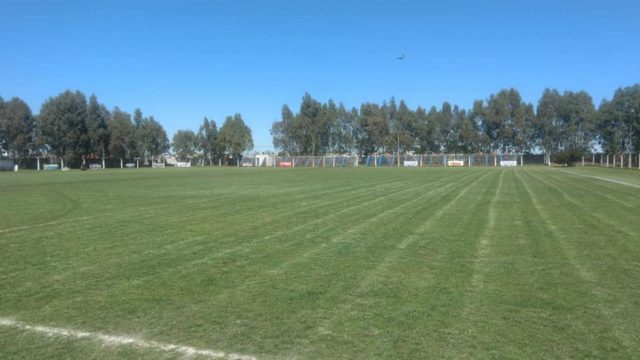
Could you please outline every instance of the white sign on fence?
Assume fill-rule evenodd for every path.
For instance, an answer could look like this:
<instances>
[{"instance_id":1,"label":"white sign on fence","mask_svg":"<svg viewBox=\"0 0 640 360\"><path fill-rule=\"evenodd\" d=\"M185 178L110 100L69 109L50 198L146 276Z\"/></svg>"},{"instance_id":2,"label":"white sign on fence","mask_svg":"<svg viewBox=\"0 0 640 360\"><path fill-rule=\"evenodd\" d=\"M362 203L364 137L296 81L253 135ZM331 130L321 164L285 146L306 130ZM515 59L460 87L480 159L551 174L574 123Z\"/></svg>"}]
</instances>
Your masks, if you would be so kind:
<instances>
[{"instance_id":1,"label":"white sign on fence","mask_svg":"<svg viewBox=\"0 0 640 360\"><path fill-rule=\"evenodd\" d=\"M516 160L501 160L500 162L500 166L503 167L517 167L518 164Z\"/></svg>"},{"instance_id":2,"label":"white sign on fence","mask_svg":"<svg viewBox=\"0 0 640 360\"><path fill-rule=\"evenodd\" d=\"M464 166L464 161L460 160L449 160L448 162L448 166L459 167Z\"/></svg>"},{"instance_id":3,"label":"white sign on fence","mask_svg":"<svg viewBox=\"0 0 640 360\"><path fill-rule=\"evenodd\" d=\"M189 168L191 167L191 163L189 162L176 162L176 167L185 168Z\"/></svg>"},{"instance_id":4,"label":"white sign on fence","mask_svg":"<svg viewBox=\"0 0 640 360\"><path fill-rule=\"evenodd\" d=\"M416 160L405 160L403 164L404 164L405 167L418 167L418 161Z\"/></svg>"}]
</instances>

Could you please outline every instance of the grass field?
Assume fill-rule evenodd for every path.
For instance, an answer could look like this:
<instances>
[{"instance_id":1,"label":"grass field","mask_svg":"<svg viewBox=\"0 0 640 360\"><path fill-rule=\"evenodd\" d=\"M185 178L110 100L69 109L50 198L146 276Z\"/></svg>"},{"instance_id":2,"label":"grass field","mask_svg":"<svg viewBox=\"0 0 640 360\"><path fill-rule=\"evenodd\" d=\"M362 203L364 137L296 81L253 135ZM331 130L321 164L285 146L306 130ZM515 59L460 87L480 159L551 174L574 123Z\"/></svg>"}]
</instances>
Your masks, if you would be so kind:
<instances>
[{"instance_id":1,"label":"grass field","mask_svg":"<svg viewBox=\"0 0 640 360\"><path fill-rule=\"evenodd\" d=\"M155 169L95 171L0 173L0 358L180 358L190 354L197 358L254 356L261 359L482 358L632 358L640 355L640 171L587 168L570 169L529 167L514 169L449 168L431 169Z\"/></svg>"}]
</instances>

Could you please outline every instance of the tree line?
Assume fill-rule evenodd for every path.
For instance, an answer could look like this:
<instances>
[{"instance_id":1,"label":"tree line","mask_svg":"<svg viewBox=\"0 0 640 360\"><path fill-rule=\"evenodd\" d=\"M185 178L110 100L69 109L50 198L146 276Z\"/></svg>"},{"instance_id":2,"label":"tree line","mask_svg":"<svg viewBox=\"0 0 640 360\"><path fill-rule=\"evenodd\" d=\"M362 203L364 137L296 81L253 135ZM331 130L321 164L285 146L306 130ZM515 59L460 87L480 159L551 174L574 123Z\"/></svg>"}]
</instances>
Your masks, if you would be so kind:
<instances>
[{"instance_id":1,"label":"tree line","mask_svg":"<svg viewBox=\"0 0 640 360\"><path fill-rule=\"evenodd\" d=\"M116 107L110 111L92 95L88 98L81 92L68 90L47 100L42 104L39 115L34 116L28 105L17 96L7 101L0 97L0 148L3 156L19 159L36 156L46 156L59 158L68 163L77 164L88 159L103 159L107 158L126 159L138 158L147 164L166 153L173 146L179 156L186 158L192 156L199 152L205 154L211 161L229 155L240 155L243 151L253 148L251 131L245 124L240 114L228 117L222 126L218 131L215 121L205 118L197 135L189 130L180 130L174 136L171 144L163 127L153 116L145 117L138 107L132 115Z\"/></svg>"},{"instance_id":2,"label":"tree line","mask_svg":"<svg viewBox=\"0 0 640 360\"><path fill-rule=\"evenodd\" d=\"M236 114L233 116L227 116L222 126L219 130L214 120L205 117L197 133L191 130L178 130L174 136L172 146L176 155L182 159L189 159L202 156L203 159L207 159L211 165L214 160L221 161L226 158L233 159L237 162L242 157L242 153L247 150L253 149L252 131L245 123L240 114Z\"/></svg>"},{"instance_id":3,"label":"tree line","mask_svg":"<svg viewBox=\"0 0 640 360\"><path fill-rule=\"evenodd\" d=\"M332 99L323 104L307 93L303 96L298 112L294 113L287 104L283 105L280 120L273 122L271 130L274 147L284 154L297 155L310 155L354 153L361 155L386 152L445 153L545 153L554 156L579 156L598 150L608 153L637 153L640 149L640 83L632 86L616 90L611 100L605 100L596 108L590 95L584 91L575 92L546 89L536 105L524 102L516 89L506 89L490 95L488 99L475 101L471 109L463 109L446 101L439 107L410 109L404 101L398 102L393 98L380 104L367 103L348 109L342 103L336 104Z\"/></svg>"}]
</instances>

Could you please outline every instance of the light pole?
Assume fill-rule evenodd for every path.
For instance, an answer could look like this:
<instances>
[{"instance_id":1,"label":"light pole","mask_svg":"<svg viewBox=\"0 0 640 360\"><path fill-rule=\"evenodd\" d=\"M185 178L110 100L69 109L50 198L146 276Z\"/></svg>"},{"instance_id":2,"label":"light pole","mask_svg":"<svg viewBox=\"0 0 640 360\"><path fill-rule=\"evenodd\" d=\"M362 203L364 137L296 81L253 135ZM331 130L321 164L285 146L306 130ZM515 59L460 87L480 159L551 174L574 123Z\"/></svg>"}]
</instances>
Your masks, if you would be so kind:
<instances>
[{"instance_id":1,"label":"light pole","mask_svg":"<svg viewBox=\"0 0 640 360\"><path fill-rule=\"evenodd\" d=\"M399 129L397 129L397 151L398 165L396 166L400 167L400 151L399 134Z\"/></svg>"}]
</instances>

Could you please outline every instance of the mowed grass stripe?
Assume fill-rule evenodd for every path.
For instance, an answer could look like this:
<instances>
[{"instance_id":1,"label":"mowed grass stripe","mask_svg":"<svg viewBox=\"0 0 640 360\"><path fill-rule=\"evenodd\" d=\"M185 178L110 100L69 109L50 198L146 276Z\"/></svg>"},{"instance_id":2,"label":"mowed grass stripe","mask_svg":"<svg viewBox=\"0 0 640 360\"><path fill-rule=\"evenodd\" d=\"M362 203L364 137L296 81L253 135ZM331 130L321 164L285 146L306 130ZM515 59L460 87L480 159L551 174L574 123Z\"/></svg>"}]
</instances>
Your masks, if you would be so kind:
<instances>
[{"instance_id":1,"label":"mowed grass stripe","mask_svg":"<svg viewBox=\"0 0 640 360\"><path fill-rule=\"evenodd\" d=\"M363 196L351 197L339 202L331 201L314 204L314 207L321 207L323 212L315 214L312 220L304 222L305 217L296 218L298 222L303 222L301 225L294 227L287 227L283 224L275 228L285 227L285 230L275 232L267 235L263 238L259 237L250 238L245 241L234 241L237 240L246 240L233 238L229 243L237 244L235 247L225 248L204 254L204 257L196 257L193 261L186 263L181 267L170 270L172 272L180 272L189 271L188 269L192 264L198 269L201 263L207 263L209 260L219 258L228 254L239 251L245 254L253 248L250 247L263 242L268 247L259 253L269 256L268 250L274 246L269 242L265 242L265 240L270 240L275 237L287 235L293 232L302 231L312 225L321 226L324 231L328 231L332 228L323 223L330 219L346 215L355 210L363 207L372 202L382 201L385 197L376 197L372 200L363 202L359 198L370 198L375 194L379 192L385 192L395 187L397 183L391 183L384 186L378 185L366 186L364 192ZM206 244L207 240L203 238L201 246L194 249L189 249L190 253L195 255L201 252L202 248L208 248L211 244ZM250 233L254 233L254 227L245 227L244 230ZM356 205L344 207L344 203L354 203L355 201ZM256 229L264 226L260 221ZM330 214L323 215L326 211ZM330 202L332 206L327 206ZM185 256L183 252L180 256Z\"/></svg>"},{"instance_id":2,"label":"mowed grass stripe","mask_svg":"<svg viewBox=\"0 0 640 360\"><path fill-rule=\"evenodd\" d=\"M616 279L611 285L599 278L600 266L592 266L596 264L604 264L587 258L585 254L596 254L602 251L598 248L603 244L591 235L586 242L575 243L577 229L573 226L582 214L574 211L568 216L558 211L557 198L553 193L548 192L548 185L540 180L539 175L544 173L538 170L536 176L530 169L524 172L527 177L521 179L525 190L537 210L538 217L544 224L571 266L577 276L573 278L574 282L570 290L574 292L573 302L577 302L575 296L580 296L582 313L577 312L572 319L583 327L584 336L589 340L580 343L582 353L580 357L601 357L616 354L630 356L638 345L638 325L627 316L638 318L637 314L630 313L629 308L625 309L625 304L637 297L638 291L637 286L627 295L620 289L606 289L612 285L616 287L625 282L619 278L625 273L618 269L607 269L607 272L612 271ZM617 255L622 256L624 252L618 249ZM609 267L616 262L608 262ZM571 345L565 342L564 346Z\"/></svg>"},{"instance_id":3,"label":"mowed grass stripe","mask_svg":"<svg viewBox=\"0 0 640 360\"><path fill-rule=\"evenodd\" d=\"M67 191L70 217L98 211L101 203L118 215L88 219L85 223L0 234L0 316L27 323L143 338L153 341L255 355L259 358L594 358L631 357L640 350L640 270L633 245L640 229L630 222L632 207L640 198L629 186L587 178L574 187L569 179L581 179L554 169L532 167L521 169L294 169L197 169L178 171L67 174L48 178L23 172L20 178L1 173L2 196L16 203L20 198L7 187L35 188L45 200L31 203L38 213L55 210L59 194L48 195L46 181L55 180L54 189ZM87 354L107 358L163 358L171 355L123 347L114 350L95 343L44 339L12 329L1 329L0 357L38 358L40 353L63 358L87 358ZM617 172L589 168L587 174L616 177ZM605 230L626 221L624 231ZM588 189L602 190L603 185L613 188L602 195ZM154 207L165 199L173 202L164 208ZM150 210L144 217L138 213L142 206ZM594 205L602 206L597 212L586 213ZM164 197L157 189L168 189ZM98 203L84 203L95 197ZM183 198L174 191L182 188Z\"/></svg>"},{"instance_id":4,"label":"mowed grass stripe","mask_svg":"<svg viewBox=\"0 0 640 360\"><path fill-rule=\"evenodd\" d=\"M307 233L288 238L284 242L277 238L268 237L253 243L253 245L262 245L258 248L244 246L241 258L246 260L233 262L233 270L242 273L251 274L255 277L259 277L263 274L278 273L285 271L289 264L300 260L320 251L340 237L344 238L348 234L357 232L396 208L386 210L373 216L368 212L375 208L375 204L382 204L387 208L390 200L403 206L408 206L412 203L419 200L412 195L422 189L411 187L389 192L382 196L372 196L378 193L374 190L369 199L344 209L334 214L337 219L331 226L318 222L312 221L317 228L313 229L306 227ZM215 254L208 256L204 260L216 260L212 263L200 262L206 265L216 265L225 260ZM250 286L255 281L250 277L241 279L242 282L237 290L242 291L245 287ZM422 185L422 187L429 187L452 181L451 177L444 180ZM266 263L274 263L279 264L274 268L259 268ZM463 173L457 177L467 178L473 175ZM291 233L284 231L279 233L280 236ZM296 233L302 229L294 228L292 233ZM163 275L169 275L175 271L170 271ZM344 223L344 219L352 220ZM400 197L403 193L407 197ZM247 268L237 269L242 266Z\"/></svg>"},{"instance_id":5,"label":"mowed grass stripe","mask_svg":"<svg viewBox=\"0 0 640 360\"><path fill-rule=\"evenodd\" d=\"M390 200L382 205L385 210L379 211L375 211L375 214L366 213L367 217L365 220L357 222L357 225L351 226L345 231L341 232L330 238L324 237L323 242L317 246L305 252L294 259L280 266L277 271L281 271L287 268L291 263L304 262L310 257L322 252L327 248L338 242L346 242L353 241L350 235L356 236L361 233L367 233L367 228L370 228L373 223L384 221L387 225L389 222L395 223L404 216L403 210L419 205L420 201L429 196L440 193L445 189L455 186L458 182L449 180L448 183L440 187L437 183L425 185L419 189L412 188L392 193L386 196L375 199L367 204L370 206L385 200ZM461 180L465 180L475 175L468 175ZM431 188L424 192L420 191L426 187ZM398 218L392 215L400 212ZM400 197L401 194L406 194L408 197ZM388 205L392 203L393 201L394 205Z\"/></svg>"},{"instance_id":6,"label":"mowed grass stripe","mask_svg":"<svg viewBox=\"0 0 640 360\"><path fill-rule=\"evenodd\" d=\"M445 358L454 358L463 356L468 357L478 353L481 349L469 348L477 343L471 339L477 339L480 333L479 324L477 319L478 313L482 311L479 299L481 291L484 285L486 274L484 267L491 259L490 253L491 249L493 232L499 217L495 208L496 201L501 194L503 179L505 171L500 171L499 178L494 193L488 205L487 214L487 222L476 243L475 256L472 260L473 262L473 269L469 286L465 289L462 307L458 316L461 320L458 324L454 323L449 329L450 336L448 341Z\"/></svg>"},{"instance_id":7,"label":"mowed grass stripe","mask_svg":"<svg viewBox=\"0 0 640 360\"><path fill-rule=\"evenodd\" d=\"M608 242L615 241L619 243L615 247L617 251L624 249L631 251L635 248L633 240L635 235L640 231L640 224L632 218L628 218L628 211L619 207L610 201L605 202L598 200L588 205L587 204L592 201L593 196L587 193L583 193L579 201L569 196L568 193L574 190L569 186L562 186L536 172L528 172L529 175L548 188L549 192L554 192L560 197L553 200L556 202L561 202L566 209L571 208L571 215L564 218L567 223L562 227L565 228L573 224L573 231L580 230L590 233L589 241L593 246L596 242L591 241L595 235L602 241L606 238ZM596 206L608 210L604 211L595 211ZM594 212L602 213L594 216ZM606 244L599 242L601 246Z\"/></svg>"},{"instance_id":8,"label":"mowed grass stripe","mask_svg":"<svg viewBox=\"0 0 640 360\"><path fill-rule=\"evenodd\" d=\"M203 209L196 207L194 207L192 203L190 210L196 213L191 215L190 211L184 211L186 217L172 217L171 221L177 223L175 226L171 224L164 226L160 225L160 229L151 229L151 233L161 232L165 235L168 231L170 233L174 232L177 239L182 239L181 233L188 232L190 223L185 224L184 218L197 218L196 222L201 221L198 216L202 214ZM138 239L129 239L133 242L126 247L121 246L121 242L127 240L128 234L135 229L130 229L124 232L126 237L119 241L115 241L118 237L110 237L106 239L105 245L112 248L100 249L104 252L114 253L112 251L122 250L123 254L113 254L119 256L113 257L117 262L132 256L128 253L132 250L130 246L136 246L142 249L147 249L147 243ZM362 193L345 190L345 191L349 192L350 197L340 197L337 201L333 198L327 198L332 199L325 202L315 202L319 209L326 209L331 212L331 207L325 206L331 203L335 203L338 207L345 203L355 200L355 196L362 195L367 196L370 190L362 190ZM231 237L239 232L235 227L228 226L222 228L223 231L216 231L218 236L223 237L227 235ZM65 235L68 230L64 230L64 231L47 234L46 241L50 241L49 236L51 236L55 239L65 239ZM205 236L197 236L189 238L186 240L178 240L178 242L188 244L194 239L199 239L209 243L210 240L209 235ZM239 211L234 207L224 209L232 214L241 214L241 216L247 216L247 213L252 214L251 211ZM263 223L255 221L254 217L247 227L251 230L264 226ZM115 219L105 219L107 220L103 225L109 232L109 228L116 228L119 226L110 222L112 221L118 221ZM156 244L159 240L166 239L172 241L172 236L161 236L159 237L154 236L149 238L149 240ZM87 222L86 229L90 231L94 231L97 230L98 226L95 222ZM89 260L90 265L83 268L88 269L95 267L97 263L101 263L94 257ZM280 212L281 216L295 213L299 214L302 212L298 209L295 209L284 213ZM34 258L33 262L30 266L44 265L40 262L40 259ZM172 249L173 242L163 246L159 249ZM144 256L144 251L158 251L156 250L144 250L139 252L137 251L134 253L139 256ZM143 218L153 217L157 217L158 213L154 213L148 214ZM193 250L198 251L198 245L190 244ZM51 262L46 265L47 271L51 270ZM250 203L254 205L255 208L259 209L261 207L256 205L251 199ZM242 202L238 207L246 206L248 205ZM24 250L28 252L33 251L32 249L28 248ZM202 207L211 206L211 204L207 205L202 203ZM300 199L294 197L294 201L298 201ZM289 206L289 208L295 208L295 206ZM74 229L75 231L79 231L81 229ZM97 245L94 243L92 239L92 245ZM69 264L67 263L62 263L62 265ZM178 206L176 203L172 206ZM59 250L63 252L64 248ZM99 252L98 255L103 256ZM14 271L21 271L18 269ZM388 186L393 186L393 184Z\"/></svg>"},{"instance_id":9,"label":"mowed grass stripe","mask_svg":"<svg viewBox=\"0 0 640 360\"><path fill-rule=\"evenodd\" d=\"M98 281L99 282L95 282L95 285L98 286L102 285L102 287L109 287L109 283L102 283ZM48 297L52 295L50 294L45 294L47 293L43 294L43 297ZM52 307L52 314L56 313L55 312L55 307ZM136 285L135 281L134 283L128 284L131 285ZM153 273L152 268L151 271L149 271L150 274ZM167 263L168 266L171 263ZM110 269L106 269L104 270L108 270ZM86 285L86 282L85 284L82 285ZM108 273L108 271L105 272ZM158 264L161 265L163 264ZM178 258L177 260L179 260Z\"/></svg>"},{"instance_id":10,"label":"mowed grass stripe","mask_svg":"<svg viewBox=\"0 0 640 360\"><path fill-rule=\"evenodd\" d=\"M393 241L380 241L384 238L372 239L372 244L367 244L366 263L358 267L358 272L349 275L356 286L349 285L342 289L333 292L330 296L335 296L336 300L331 302L341 304L336 308L330 308L325 310L344 313L348 317L361 315L357 307L359 303L368 303L371 293L375 293L384 289L380 285L390 278L397 278L399 274L407 273L407 269L398 268L399 258L406 257L414 251L414 246L422 246L434 240L429 233L436 223L447 216L451 216L450 209L457 204L464 200L467 193L476 187L476 183L491 173L485 172L475 178L471 184L462 184L458 183L447 192L437 194L434 201L430 202L415 209L417 215L408 222L404 222L390 232ZM338 324L332 324L331 320L320 318L316 336L322 338L339 335L341 329ZM408 231L402 232L397 229L406 228ZM421 281L421 287L427 284Z\"/></svg>"},{"instance_id":11,"label":"mowed grass stripe","mask_svg":"<svg viewBox=\"0 0 640 360\"><path fill-rule=\"evenodd\" d=\"M210 205L212 201L221 202L228 201L231 197L238 197L238 191L224 186L225 190L223 193L211 193L208 189L195 192L183 189L186 184L179 184L182 188L175 191L164 189L155 193L153 197L145 199L143 207L139 205L140 201L139 197L124 197L110 200L116 202L120 208L115 211L68 219L67 212L58 210L55 214L56 218L47 222L22 225L5 229L0 229L0 233L28 229L34 227L58 224L103 217L110 217L120 215L128 218L133 215L144 216L153 216L179 206L184 206L198 204ZM291 201L308 197L308 193L316 192L313 182L311 185L300 185L296 187L285 187L275 190L270 188L268 196L276 196L285 192ZM88 205L95 203L100 203L100 198L105 194L97 193L93 199L77 200L67 193L77 189L67 187L64 192L57 190L47 190L47 195L63 196L78 207L79 204ZM340 195L340 193L347 193L358 186L356 184L350 187L339 184L332 196ZM21 214L19 206L26 203L24 199L18 198L18 202L10 203L13 208L12 214ZM260 197L261 193L252 188L247 188L247 193L253 199ZM188 184L189 188L203 185L197 184ZM326 188L316 184L321 190ZM192 199L193 195L197 195L197 199ZM91 212L88 208L83 212ZM178 201L170 200L175 197Z\"/></svg>"},{"instance_id":12,"label":"mowed grass stripe","mask_svg":"<svg viewBox=\"0 0 640 360\"><path fill-rule=\"evenodd\" d=\"M629 169L625 168L623 169L617 168L609 169L611 168L590 167L581 167L583 168L571 170L563 169L559 171L581 178L589 178L597 180L602 183L609 183L615 185L623 185L623 187L633 189L640 189L640 174L636 168Z\"/></svg>"},{"instance_id":13,"label":"mowed grass stripe","mask_svg":"<svg viewBox=\"0 0 640 360\"><path fill-rule=\"evenodd\" d=\"M462 184L444 198L437 208L447 207L437 221L433 221L422 231L420 238L398 254L395 262L374 275L375 279L363 287L356 287L341 301L347 310L344 317L338 317L333 323L330 339L340 351L368 352L384 358L440 357L444 354L443 329L447 329L450 314L460 306L457 293L470 277L469 272L463 268L451 271L454 264L464 264L468 254L468 241L472 241L475 232L482 228L484 221L478 218L468 222L459 222L460 217L483 208L487 191L497 179L497 172L488 171L487 175L475 182ZM384 238L379 238L377 247L388 247L392 252L402 240L392 242L391 246L385 244ZM392 238L411 236L413 230L405 230L405 234L388 235ZM352 338L370 338L368 343L352 343ZM471 187L463 196L452 202L466 187ZM444 232L452 236L445 240ZM365 273L363 279L369 274Z\"/></svg>"},{"instance_id":14,"label":"mowed grass stripe","mask_svg":"<svg viewBox=\"0 0 640 360\"><path fill-rule=\"evenodd\" d=\"M566 175L568 173L554 174L548 174L547 177L552 178L566 185L567 187L581 189L582 191L581 195L587 194L591 197L605 198L609 201L613 201L629 210L634 210L638 208L638 205L635 206L631 203L636 199L629 198L628 194L624 194L624 199L622 199L612 195L613 191L609 189L599 189L595 188L593 183L586 183L581 179L577 181Z\"/></svg>"},{"instance_id":15,"label":"mowed grass stripe","mask_svg":"<svg viewBox=\"0 0 640 360\"><path fill-rule=\"evenodd\" d=\"M225 173L218 171L212 171L213 176L205 178L193 177L199 173L188 172L183 174L188 183L183 183L183 177L176 177L175 169L153 169L161 177L170 175L171 184L164 184L163 188L158 188L155 178L149 178L144 181L138 180L134 184L134 192L123 191L119 181L114 184L110 184L94 177L87 179L81 174L58 174L65 183L54 185L42 184L27 188L18 184L10 184L13 191L20 195L36 194L40 198L58 196L63 198L74 204L73 208L83 212L82 219L86 218L87 213L99 212L94 217L109 216L116 214L123 214L123 209L127 210L123 215L130 215L154 209L166 210L178 204L186 205L192 203L209 202L213 200L225 200L232 196L237 196L236 186L247 186L247 192L255 197L260 195L254 189L268 187L270 197L286 192L293 198L297 192L316 192L316 189L326 189L321 183L309 182L285 186L275 187L271 184L255 182L248 182L244 179L219 179ZM34 207L21 196L12 204L13 210L10 214L22 214L21 206ZM59 211L49 215L54 216L49 222L66 221L69 213L59 209L60 204L56 204ZM99 175L112 179L117 175L123 176L116 171L107 171ZM350 190L345 184L337 182L336 193ZM239 180L223 186L219 185L218 180L230 181ZM95 190L83 191L91 185L102 186ZM46 187L46 197L39 191L38 187ZM104 197L108 206L93 208L96 204L105 204ZM138 192L154 189L140 196ZM19 224L23 226L36 226L39 224ZM245 171L244 175L248 177L254 175ZM104 213L104 208L116 211ZM218 188L212 188L212 184L218 184ZM28 191L21 192L21 187ZM146 204L140 207L140 203Z\"/></svg>"},{"instance_id":16,"label":"mowed grass stripe","mask_svg":"<svg viewBox=\"0 0 640 360\"><path fill-rule=\"evenodd\" d=\"M363 278L391 251L397 248L395 243L386 241L390 236L397 236L399 230L414 231L408 222L412 219L406 215L401 218L407 220L389 224L387 229L378 229L378 233L352 232L349 239L344 239L345 234L338 234L344 241L337 241L333 238L326 237L321 244L330 244L320 248L324 251L305 257L303 262L299 257L293 262L248 281L247 285L221 295L218 302L225 312L233 313L240 317L244 314L253 313L253 319L263 319L263 327L275 322L297 334L288 341L285 353L301 354L306 353L305 357L315 353L318 358L326 358L319 349L307 348L317 341L330 335L324 332L331 324L323 324L328 320L323 316L332 315L340 317L340 310L335 308L335 303L341 301L343 292L351 292L358 287ZM290 301L291 296L304 301L290 303L285 314L254 314L251 306L238 308L247 295L259 303L261 308L273 308L277 303ZM442 201L434 202L417 202L415 207L432 205L436 208L455 197L453 188L449 195L440 192ZM474 177L482 173L473 173Z\"/></svg>"},{"instance_id":17,"label":"mowed grass stripe","mask_svg":"<svg viewBox=\"0 0 640 360\"><path fill-rule=\"evenodd\" d=\"M605 182L589 177L585 177L568 171L548 172L547 176L559 179L568 185L568 187L577 187L584 190L586 195L603 197L609 200L614 201L631 210L640 208L640 200L637 195L638 191L628 187L609 182Z\"/></svg>"},{"instance_id":18,"label":"mowed grass stripe","mask_svg":"<svg viewBox=\"0 0 640 360\"><path fill-rule=\"evenodd\" d=\"M91 261L89 265L74 271L67 271L59 275L55 275L51 278L49 287L54 288L70 287L79 286L84 290L96 291L98 295L102 293L105 286L116 286L120 283L130 287L132 280L136 283L141 283L147 278L153 278L159 275L156 269L160 268L167 269L181 269L172 264L182 264L185 260L185 253L177 252L169 256L157 257L161 254L153 254L134 256L126 254L103 252L96 253L95 262ZM22 292L18 292L17 302L19 303L22 296L30 296L30 293L38 293L38 297L50 304L55 303L50 299L52 292L42 291L38 282L27 281L23 278L16 278L14 284L22 284ZM192 244L193 236L182 242L190 245L189 252L198 253L210 246L205 238L201 236L196 238L205 244ZM37 278L48 275L52 270L51 262L45 261L38 265L42 268L42 273L33 277ZM114 247L124 249L121 251L131 250L131 244L117 241L110 237L107 241L114 242ZM113 258L111 264L105 264L99 257ZM175 232L176 236L179 236L180 228L167 229ZM63 256L64 250L58 249L57 253ZM67 299L62 298L57 300L63 304ZM150 242L157 241L157 237L151 237ZM91 247L87 253L94 253ZM164 250L174 249L171 247L165 247ZM34 259L37 267L38 258ZM130 274L137 274L133 279ZM35 274L32 267L31 274ZM75 275L70 278L71 274ZM122 241L126 242L126 238Z\"/></svg>"},{"instance_id":19,"label":"mowed grass stripe","mask_svg":"<svg viewBox=\"0 0 640 360\"><path fill-rule=\"evenodd\" d=\"M447 358L492 358L496 357L515 358L537 358L592 357L603 348L593 348L592 344L602 344L585 340L598 335L590 327L582 326L583 298L576 304L575 274L573 268L566 269L567 258L558 249L550 229L540 225L544 221L537 217L536 207L528 200L528 195L519 180L521 169L504 170L503 180L499 185L489 207L487 228L479 238L474 260L473 278L464 293L464 305L449 330ZM609 341L617 342L616 337L608 336Z\"/></svg>"},{"instance_id":20,"label":"mowed grass stripe","mask_svg":"<svg viewBox=\"0 0 640 360\"><path fill-rule=\"evenodd\" d=\"M415 210L419 213L426 213L418 223L411 221L407 223L402 223L401 226L407 226L410 230L409 234L405 235L389 245L397 244L394 248L389 249L382 259L375 262L376 266L366 271L366 276L360 282L357 288L349 292L356 296L370 288L381 275L380 274L388 271L389 266L391 266L402 252L412 250L406 248L411 246L417 241L424 240L428 235L426 232L433 226L434 222L447 215L447 211L451 206L459 201L474 187L473 183L466 186L460 191L459 185L449 192L437 195L442 199L446 199L447 202L434 201L426 205ZM474 179L474 183L478 181L490 173L486 172L479 177ZM456 193L454 197L450 200L445 196L451 193ZM428 213L429 210L434 212Z\"/></svg>"},{"instance_id":21,"label":"mowed grass stripe","mask_svg":"<svg viewBox=\"0 0 640 360\"><path fill-rule=\"evenodd\" d=\"M588 192L579 191L570 182L566 182L545 173L545 176L539 176L532 172L532 175L558 193L569 203L575 207L580 209L582 213L591 218L590 223L604 223L609 231L619 232L624 236L632 238L634 233L640 232L640 222L637 221L637 215L627 209L620 211L611 211L611 204L607 206L602 206L602 200L594 197L593 192Z\"/></svg>"},{"instance_id":22,"label":"mowed grass stripe","mask_svg":"<svg viewBox=\"0 0 640 360\"><path fill-rule=\"evenodd\" d=\"M260 242L262 238L258 236L257 237L245 239L234 239L239 240L240 244L232 248L212 251L204 251L211 248L211 243L207 242L206 238L201 241L199 245L186 249L182 252L176 252L172 254L164 254L161 259L162 262L167 264L177 262L181 264L180 266L175 266L165 269L160 273L152 272L136 279L136 281L144 281L152 278L156 281L174 273L180 273L184 276L189 276L192 267L195 270L202 269L203 266L214 265L207 263L207 260L219 258L235 251L248 250L252 249L249 245L253 243ZM125 276L129 273L138 273L148 267L153 267L157 265L158 259L153 257L148 257L133 261L127 261L127 263L122 263L110 271L111 275L115 274ZM274 247L274 241L266 243L267 247L260 252L260 256L267 258L283 253L281 243ZM262 261L247 260L251 256L242 256L246 259L234 263L235 267L245 264L260 264ZM381 187L377 187L373 186L368 190L374 193L379 190L385 190ZM360 202L358 206L350 207L349 210L353 210L364 206L368 203L364 203ZM250 233L256 233L249 227L242 229ZM195 255L194 261L184 261L190 258ZM331 227L323 226L323 230L327 230ZM204 257L196 256L204 253ZM372 197L370 194L365 197ZM350 199L351 202L357 199ZM268 237L262 240L268 240ZM123 286L127 286L126 282ZM328 215L333 217L333 214Z\"/></svg>"}]
</instances>

